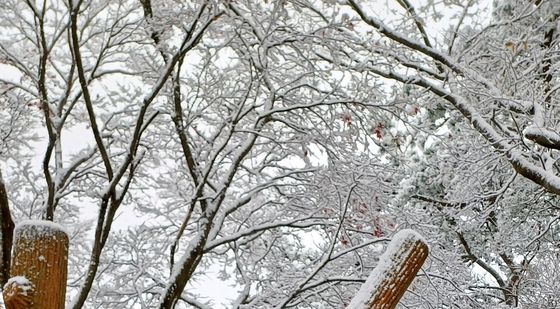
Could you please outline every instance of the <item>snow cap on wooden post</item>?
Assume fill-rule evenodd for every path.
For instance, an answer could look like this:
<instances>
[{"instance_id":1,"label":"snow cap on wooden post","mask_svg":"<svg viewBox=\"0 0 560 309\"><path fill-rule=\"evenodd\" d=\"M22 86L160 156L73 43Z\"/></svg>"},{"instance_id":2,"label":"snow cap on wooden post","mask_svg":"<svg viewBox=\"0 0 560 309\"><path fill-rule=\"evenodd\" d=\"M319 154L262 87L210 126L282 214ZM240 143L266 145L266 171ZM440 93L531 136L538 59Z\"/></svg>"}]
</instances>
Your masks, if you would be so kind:
<instances>
[{"instance_id":1,"label":"snow cap on wooden post","mask_svg":"<svg viewBox=\"0 0 560 309\"><path fill-rule=\"evenodd\" d=\"M386 251L381 257L379 262L350 304L346 309L391 309L396 307L400 299L405 292L426 259L429 251L427 243L417 232L407 229L399 232L394 236Z\"/></svg>"},{"instance_id":2,"label":"snow cap on wooden post","mask_svg":"<svg viewBox=\"0 0 560 309\"><path fill-rule=\"evenodd\" d=\"M10 274L11 278L5 285L3 290L4 300L7 309L64 309L67 274L68 246L68 235L62 226L49 221L24 221L16 227L14 235L14 242Z\"/></svg>"}]
</instances>

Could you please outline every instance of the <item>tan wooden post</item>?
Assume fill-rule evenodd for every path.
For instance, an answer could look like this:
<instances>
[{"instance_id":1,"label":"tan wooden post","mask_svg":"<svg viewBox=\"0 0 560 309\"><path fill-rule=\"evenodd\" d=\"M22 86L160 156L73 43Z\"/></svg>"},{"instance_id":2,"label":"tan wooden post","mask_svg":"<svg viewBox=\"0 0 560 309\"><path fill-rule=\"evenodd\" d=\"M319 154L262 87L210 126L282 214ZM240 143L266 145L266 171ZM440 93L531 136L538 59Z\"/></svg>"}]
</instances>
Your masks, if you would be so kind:
<instances>
[{"instance_id":1,"label":"tan wooden post","mask_svg":"<svg viewBox=\"0 0 560 309\"><path fill-rule=\"evenodd\" d=\"M14 235L14 244L10 274L10 279L5 285L3 291L4 301L7 309L64 309L67 273L68 245L68 236L62 227L49 221L25 221L16 227Z\"/></svg>"},{"instance_id":2,"label":"tan wooden post","mask_svg":"<svg viewBox=\"0 0 560 309\"><path fill-rule=\"evenodd\" d=\"M428 255L428 245L419 234L412 230L404 230L397 233L393 238L386 251L381 257L379 262L350 304L346 309L391 309L396 307L400 299L405 292L426 259Z\"/></svg>"}]
</instances>

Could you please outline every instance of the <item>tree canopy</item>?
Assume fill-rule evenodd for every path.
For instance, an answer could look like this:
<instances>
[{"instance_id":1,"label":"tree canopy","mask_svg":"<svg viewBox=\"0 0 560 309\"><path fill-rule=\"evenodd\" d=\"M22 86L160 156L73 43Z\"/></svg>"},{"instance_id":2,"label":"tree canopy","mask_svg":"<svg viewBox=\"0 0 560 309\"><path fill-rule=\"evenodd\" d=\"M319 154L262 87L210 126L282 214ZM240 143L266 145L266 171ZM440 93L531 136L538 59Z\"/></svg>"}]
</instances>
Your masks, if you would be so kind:
<instances>
[{"instance_id":1,"label":"tree canopy","mask_svg":"<svg viewBox=\"0 0 560 309\"><path fill-rule=\"evenodd\" d=\"M430 256L400 304L404 308L466 308L511 307L548 308L560 306L557 270L560 258L558 233L560 181L559 159L558 70L560 0L511 0L377 1L369 0L5 0L0 3L0 190L1 250L0 284L8 280L14 224L30 218L51 220L65 225L71 233L67 308L338 308L346 306L370 273L394 232L411 227L430 242ZM209 272L231 285L233 299L217 300L195 287Z\"/></svg>"}]
</instances>

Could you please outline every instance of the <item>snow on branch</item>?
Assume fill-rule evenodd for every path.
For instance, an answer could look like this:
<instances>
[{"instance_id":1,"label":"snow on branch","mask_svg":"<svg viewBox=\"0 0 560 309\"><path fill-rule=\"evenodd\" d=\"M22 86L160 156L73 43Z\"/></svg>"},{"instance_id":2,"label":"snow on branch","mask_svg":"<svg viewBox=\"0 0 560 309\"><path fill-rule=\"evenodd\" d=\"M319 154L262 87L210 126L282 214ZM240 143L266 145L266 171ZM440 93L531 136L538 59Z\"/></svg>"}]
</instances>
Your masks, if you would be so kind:
<instances>
[{"instance_id":1,"label":"snow on branch","mask_svg":"<svg viewBox=\"0 0 560 309\"><path fill-rule=\"evenodd\" d=\"M549 129L532 126L527 128L523 132L525 138L529 139L537 144L547 148L560 150L560 134L557 132Z\"/></svg>"},{"instance_id":2,"label":"snow on branch","mask_svg":"<svg viewBox=\"0 0 560 309\"><path fill-rule=\"evenodd\" d=\"M491 95L497 98L503 98L502 91L496 87L494 83L469 67L462 65L454 59L430 46L409 38L402 34L390 28L380 20L369 14L358 4L353 0L347 0L348 5L355 11L364 22L376 29L379 33L411 50L424 55L435 61L437 67L441 63L459 76L467 77L480 84L490 91ZM533 106L532 102L509 99L499 99L501 105L515 112L529 113L533 113Z\"/></svg>"},{"instance_id":3,"label":"snow on branch","mask_svg":"<svg viewBox=\"0 0 560 309\"><path fill-rule=\"evenodd\" d=\"M405 83L419 86L430 91L439 97L446 100L457 109L486 140L498 151L503 152L515 171L554 194L560 195L560 177L536 164L527 159L520 151L516 150L514 144L499 133L472 105L467 99L453 92L418 75L414 76L406 76L390 70L384 70L372 67L368 67L367 70L383 77Z\"/></svg>"}]
</instances>

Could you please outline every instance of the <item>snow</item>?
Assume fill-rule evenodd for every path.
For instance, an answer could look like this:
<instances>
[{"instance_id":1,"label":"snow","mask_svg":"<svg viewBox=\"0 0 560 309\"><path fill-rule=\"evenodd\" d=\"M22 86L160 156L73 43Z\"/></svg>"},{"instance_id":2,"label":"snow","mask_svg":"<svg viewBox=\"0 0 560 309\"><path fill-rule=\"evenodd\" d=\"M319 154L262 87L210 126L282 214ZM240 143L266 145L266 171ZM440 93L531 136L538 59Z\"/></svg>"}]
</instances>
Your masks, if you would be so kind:
<instances>
[{"instance_id":1,"label":"snow","mask_svg":"<svg viewBox=\"0 0 560 309\"><path fill-rule=\"evenodd\" d=\"M14 276L8 280L4 286L4 289L9 286L13 284L15 284L21 292L19 293L22 295L27 295L27 292L33 289L33 284L26 277L22 276Z\"/></svg>"},{"instance_id":2,"label":"snow","mask_svg":"<svg viewBox=\"0 0 560 309\"><path fill-rule=\"evenodd\" d=\"M9 279L6 284L7 285L14 283L17 285L23 286L24 285L29 285L32 283L24 276L14 276Z\"/></svg>"},{"instance_id":3,"label":"snow","mask_svg":"<svg viewBox=\"0 0 560 309\"><path fill-rule=\"evenodd\" d=\"M560 135L557 131L544 128L536 126L530 126L523 131L523 135L527 138L534 141L543 146L556 149L560 148Z\"/></svg>"},{"instance_id":4,"label":"snow","mask_svg":"<svg viewBox=\"0 0 560 309\"><path fill-rule=\"evenodd\" d=\"M385 252L380 258L379 262L366 281L352 300L347 309L364 309L370 307L368 303L371 297L393 268L393 265L396 263L395 258L403 255L403 250L410 250L412 247L402 246L405 243L407 243L419 241L426 244L425 239L415 231L410 229L404 229L395 234Z\"/></svg>"},{"instance_id":5,"label":"snow","mask_svg":"<svg viewBox=\"0 0 560 309\"><path fill-rule=\"evenodd\" d=\"M444 97L469 120L471 124L496 150L505 152L508 160L513 166L515 170L523 176L542 186L549 191L556 194L560 194L560 178L553 173L544 169L528 160L517 150L511 142L503 137L474 107L470 105L466 99L447 90L441 86L435 84L425 79L421 79L418 85L428 89L440 97ZM370 70L381 76L403 82L410 81L409 77L397 73L392 71L384 71L371 68ZM546 134L547 139L555 136L552 134ZM526 129L524 134L527 134L533 130Z\"/></svg>"},{"instance_id":6,"label":"snow","mask_svg":"<svg viewBox=\"0 0 560 309\"><path fill-rule=\"evenodd\" d=\"M69 232L62 225L55 223L51 221L43 220L26 220L19 223L15 228L14 234L20 236L23 234L32 235L36 235L37 233L44 234L50 234L57 231L62 232L68 236ZM30 228L28 228L33 226L32 233Z\"/></svg>"}]
</instances>

